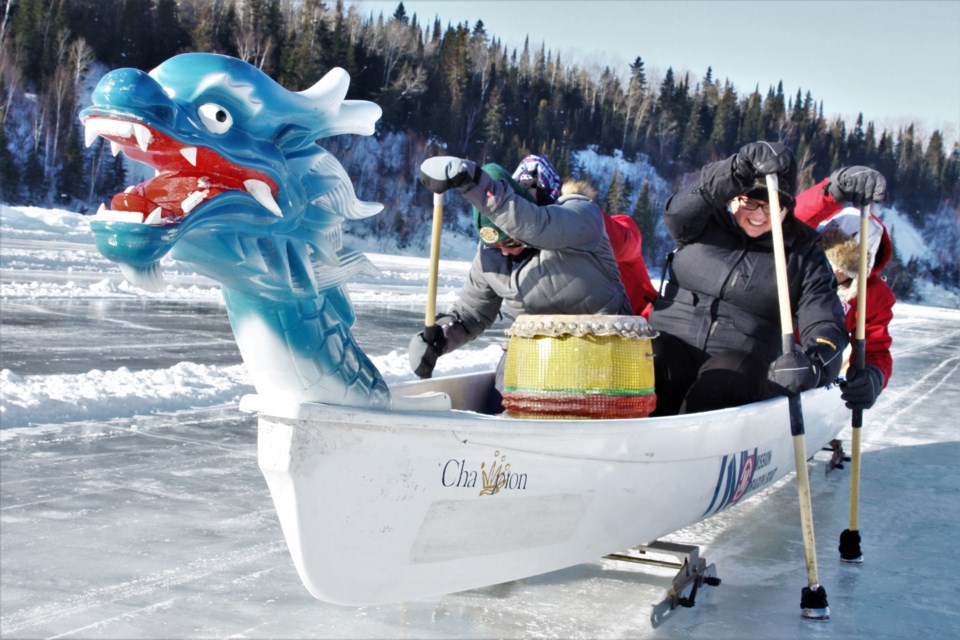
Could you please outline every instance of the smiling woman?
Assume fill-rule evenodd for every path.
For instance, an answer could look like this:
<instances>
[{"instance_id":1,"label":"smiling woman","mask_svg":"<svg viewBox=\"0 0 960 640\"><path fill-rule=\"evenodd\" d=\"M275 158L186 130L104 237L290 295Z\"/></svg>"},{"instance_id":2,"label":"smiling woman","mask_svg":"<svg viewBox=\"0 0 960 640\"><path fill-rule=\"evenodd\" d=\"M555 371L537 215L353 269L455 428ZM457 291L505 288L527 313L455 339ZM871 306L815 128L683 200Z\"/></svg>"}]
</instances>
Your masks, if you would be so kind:
<instances>
[{"instance_id":1,"label":"smiling woman","mask_svg":"<svg viewBox=\"0 0 960 640\"><path fill-rule=\"evenodd\" d=\"M729 205L739 227L751 238L756 238L771 231L770 210L770 204L744 195L734 198ZM785 219L788 209L784 207L780 210L781 220Z\"/></svg>"},{"instance_id":2,"label":"smiling woman","mask_svg":"<svg viewBox=\"0 0 960 640\"><path fill-rule=\"evenodd\" d=\"M668 200L664 221L679 247L669 260L668 279L649 319L661 335L654 343L657 404L655 415L690 413L740 405L781 394L790 395L832 382L839 371L841 354L848 341L832 272L810 229L796 221L787 207L793 207L797 171L792 152L781 144L762 142L746 144L734 157L704 167L698 184ZM802 352L782 354L768 197L762 182L768 173L777 175L788 249L791 305L798 313Z\"/></svg>"}]
</instances>

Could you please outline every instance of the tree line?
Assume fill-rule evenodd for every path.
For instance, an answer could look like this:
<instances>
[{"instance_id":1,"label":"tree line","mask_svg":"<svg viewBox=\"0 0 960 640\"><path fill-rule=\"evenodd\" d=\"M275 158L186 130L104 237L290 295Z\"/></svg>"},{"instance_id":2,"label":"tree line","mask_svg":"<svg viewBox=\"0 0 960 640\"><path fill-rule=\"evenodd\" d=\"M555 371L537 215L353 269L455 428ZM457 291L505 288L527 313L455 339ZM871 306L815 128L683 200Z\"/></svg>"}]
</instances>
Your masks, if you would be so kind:
<instances>
[{"instance_id":1,"label":"tree line","mask_svg":"<svg viewBox=\"0 0 960 640\"><path fill-rule=\"evenodd\" d=\"M744 143L760 139L779 140L794 150L800 166L800 189L810 186L841 165L864 164L880 169L889 181L889 198L921 228L929 227L929 215L955 216L960 199L960 146L946 149L942 132L936 130L924 141L912 123L895 131L880 130L861 116L849 130L841 118L826 119L823 104L807 91L786 94L782 85L743 91L708 68L701 78L678 74L670 67L663 75L649 73L640 55L625 69L567 63L543 45L509 49L482 24L422 22L399 2L391 15L366 14L335 0L0 0L0 201L85 209L126 185L122 160L103 153L102 144L85 149L77 116L93 65L150 69L180 51L203 51L227 54L250 62L291 90L304 90L336 65L351 73L350 98L372 100L384 108L377 135L402 132L427 154L445 153L512 166L527 152L548 155L564 175L591 178L575 165L573 153L590 146L607 155L619 149L626 159L643 158L676 187L706 162L729 156ZM648 184L626 185L613 177L602 194L607 210L632 212L652 240L661 212ZM955 259L945 265L947 281L959 281Z\"/></svg>"}]
</instances>

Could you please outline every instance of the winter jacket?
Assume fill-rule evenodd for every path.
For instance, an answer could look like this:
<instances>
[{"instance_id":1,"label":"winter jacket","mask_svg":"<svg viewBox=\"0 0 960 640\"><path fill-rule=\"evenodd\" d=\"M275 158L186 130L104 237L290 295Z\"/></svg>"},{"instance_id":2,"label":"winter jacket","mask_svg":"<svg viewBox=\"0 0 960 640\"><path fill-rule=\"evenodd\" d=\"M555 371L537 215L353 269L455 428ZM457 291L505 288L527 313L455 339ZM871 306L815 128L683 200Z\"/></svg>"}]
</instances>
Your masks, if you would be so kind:
<instances>
[{"instance_id":1,"label":"winter jacket","mask_svg":"<svg viewBox=\"0 0 960 640\"><path fill-rule=\"evenodd\" d=\"M676 194L667 202L664 221L677 246L670 260L662 297L654 303L650 324L659 331L669 333L712 356L729 349L749 351L769 361L776 359L782 352L782 336L771 233L752 239L741 230L728 208L728 202L749 189L733 174L731 158L705 166L695 187ZM783 225L790 302L802 349L825 365L822 385L833 379L839 371L841 353L848 341L834 276L814 232L788 215Z\"/></svg>"},{"instance_id":2,"label":"winter jacket","mask_svg":"<svg viewBox=\"0 0 960 640\"><path fill-rule=\"evenodd\" d=\"M503 256L499 249L480 247L473 261L467 279L451 312L462 324L466 335L446 331L446 353L475 338L492 325L501 313L510 319L522 314L605 314L628 315L632 313L604 225L604 213L591 199L579 194L563 196L553 205L539 206L517 195L505 181L494 179L481 171L478 183L461 189L465 198L508 235L524 243L528 248L518 256Z\"/></svg>"},{"instance_id":3,"label":"winter jacket","mask_svg":"<svg viewBox=\"0 0 960 640\"><path fill-rule=\"evenodd\" d=\"M642 253L642 238L639 228L631 217L623 214L616 215L605 215L604 219L606 231L611 243L622 281L631 304L634 315L639 315L649 320L652 304L659 292L653 286Z\"/></svg>"},{"instance_id":4,"label":"winter jacket","mask_svg":"<svg viewBox=\"0 0 960 640\"><path fill-rule=\"evenodd\" d=\"M865 363L876 366L884 374L884 388L892 375L893 361L890 350L893 341L888 329L893 317L893 307L896 302L895 296L880 274L892 256L893 250L892 240L879 218L873 216L882 231L873 264L866 284ZM828 178L803 192L797 198L795 214L798 219L815 228L824 226L840 212L844 206L827 193ZM850 335L851 343L855 338L857 315L857 300L854 296L842 302L845 314L845 323Z\"/></svg>"}]
</instances>

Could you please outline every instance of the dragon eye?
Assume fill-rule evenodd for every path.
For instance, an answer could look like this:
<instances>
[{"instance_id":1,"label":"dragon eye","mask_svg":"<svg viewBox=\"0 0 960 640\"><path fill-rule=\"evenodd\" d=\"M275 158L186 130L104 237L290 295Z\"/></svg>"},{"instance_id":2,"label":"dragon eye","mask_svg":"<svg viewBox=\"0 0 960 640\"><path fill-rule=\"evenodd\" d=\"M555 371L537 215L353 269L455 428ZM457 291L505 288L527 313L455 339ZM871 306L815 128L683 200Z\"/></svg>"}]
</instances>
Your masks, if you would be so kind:
<instances>
[{"instance_id":1,"label":"dragon eye","mask_svg":"<svg viewBox=\"0 0 960 640\"><path fill-rule=\"evenodd\" d=\"M198 111L203 124L213 133L219 134L226 133L231 127L233 123L232 115L223 107L214 103L207 103L199 107Z\"/></svg>"}]
</instances>

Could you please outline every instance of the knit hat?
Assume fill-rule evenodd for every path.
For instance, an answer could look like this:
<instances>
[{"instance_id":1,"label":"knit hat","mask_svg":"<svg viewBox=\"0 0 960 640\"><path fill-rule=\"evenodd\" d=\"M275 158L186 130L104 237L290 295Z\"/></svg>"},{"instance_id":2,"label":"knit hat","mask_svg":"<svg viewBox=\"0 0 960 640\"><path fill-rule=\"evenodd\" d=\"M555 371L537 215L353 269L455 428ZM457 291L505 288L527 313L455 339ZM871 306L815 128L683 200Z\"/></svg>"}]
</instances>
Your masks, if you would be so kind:
<instances>
[{"instance_id":1,"label":"knit hat","mask_svg":"<svg viewBox=\"0 0 960 640\"><path fill-rule=\"evenodd\" d=\"M490 220L487 216L480 213L478 209L474 206L473 210L475 227L482 242L488 246L494 246L507 240L509 236Z\"/></svg>"},{"instance_id":2,"label":"knit hat","mask_svg":"<svg viewBox=\"0 0 960 640\"><path fill-rule=\"evenodd\" d=\"M778 186L777 191L779 195L779 200L782 207L791 207L795 204L795 199L790 182L781 178L778 182ZM760 179L744 194L747 198L764 202L769 202L769 193L765 179Z\"/></svg>"},{"instance_id":3,"label":"knit hat","mask_svg":"<svg viewBox=\"0 0 960 640\"><path fill-rule=\"evenodd\" d=\"M558 171L546 158L536 155L527 155L520 163L511 177L525 187L536 186L541 193L552 203L558 199L560 194L560 177Z\"/></svg>"}]
</instances>

